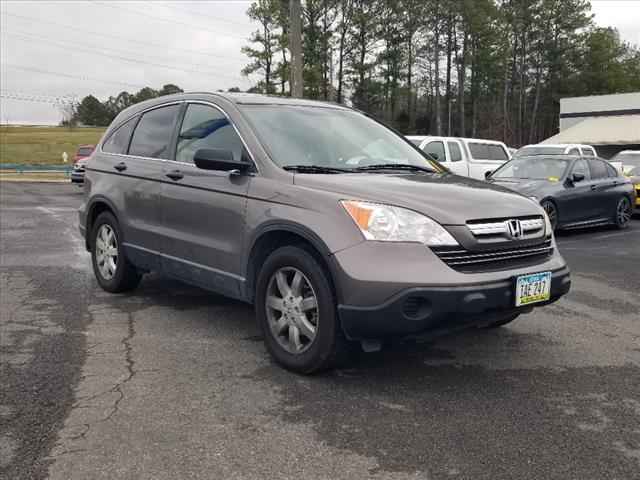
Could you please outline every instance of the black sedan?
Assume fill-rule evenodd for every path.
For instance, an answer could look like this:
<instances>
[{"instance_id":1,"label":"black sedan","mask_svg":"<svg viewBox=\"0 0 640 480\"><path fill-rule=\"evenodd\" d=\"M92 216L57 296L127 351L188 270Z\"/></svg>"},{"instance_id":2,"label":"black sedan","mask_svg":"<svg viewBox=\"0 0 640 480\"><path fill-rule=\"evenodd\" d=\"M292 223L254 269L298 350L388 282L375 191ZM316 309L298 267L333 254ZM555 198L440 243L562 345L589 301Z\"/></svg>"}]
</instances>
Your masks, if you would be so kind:
<instances>
[{"instance_id":1,"label":"black sedan","mask_svg":"<svg viewBox=\"0 0 640 480\"><path fill-rule=\"evenodd\" d=\"M627 177L621 175L611 164L602 159L562 155L545 155L532 157L522 157L511 160L486 177L489 182L514 190L539 202L547 213L554 229L564 229L612 224L622 229L628 226L636 200L636 195L633 184Z\"/></svg>"}]
</instances>

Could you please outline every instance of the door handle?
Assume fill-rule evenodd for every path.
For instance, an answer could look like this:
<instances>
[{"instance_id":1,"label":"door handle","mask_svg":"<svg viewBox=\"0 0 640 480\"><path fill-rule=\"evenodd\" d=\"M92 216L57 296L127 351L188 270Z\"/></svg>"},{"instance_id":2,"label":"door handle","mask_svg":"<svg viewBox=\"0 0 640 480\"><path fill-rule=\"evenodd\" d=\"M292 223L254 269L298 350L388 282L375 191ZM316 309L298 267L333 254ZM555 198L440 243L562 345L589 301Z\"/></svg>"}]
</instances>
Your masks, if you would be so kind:
<instances>
[{"instance_id":1,"label":"door handle","mask_svg":"<svg viewBox=\"0 0 640 480\"><path fill-rule=\"evenodd\" d=\"M184 176L182 172L179 170L174 170L169 172L165 175L169 178L175 181L181 180Z\"/></svg>"},{"instance_id":2,"label":"door handle","mask_svg":"<svg viewBox=\"0 0 640 480\"><path fill-rule=\"evenodd\" d=\"M113 168L120 172L121 172L127 169L127 165L123 162L119 162L121 163L116 164Z\"/></svg>"},{"instance_id":3,"label":"door handle","mask_svg":"<svg viewBox=\"0 0 640 480\"><path fill-rule=\"evenodd\" d=\"M590 188L593 192L594 191L597 189L597 186L595 185L591 185Z\"/></svg>"}]
</instances>

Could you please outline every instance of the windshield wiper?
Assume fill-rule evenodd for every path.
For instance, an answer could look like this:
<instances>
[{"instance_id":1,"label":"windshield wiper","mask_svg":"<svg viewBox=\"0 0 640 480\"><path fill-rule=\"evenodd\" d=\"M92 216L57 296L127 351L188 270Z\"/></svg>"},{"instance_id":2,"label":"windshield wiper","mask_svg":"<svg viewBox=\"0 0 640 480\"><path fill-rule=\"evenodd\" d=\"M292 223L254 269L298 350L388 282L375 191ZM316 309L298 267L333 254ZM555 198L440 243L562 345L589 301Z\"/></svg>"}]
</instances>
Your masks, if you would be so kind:
<instances>
[{"instance_id":1,"label":"windshield wiper","mask_svg":"<svg viewBox=\"0 0 640 480\"><path fill-rule=\"evenodd\" d=\"M386 163L384 164L377 164L358 167L355 168L356 171L365 171L388 170L394 170L417 171L431 173L438 173L433 169L429 168L410 164L400 164Z\"/></svg>"},{"instance_id":2,"label":"windshield wiper","mask_svg":"<svg viewBox=\"0 0 640 480\"><path fill-rule=\"evenodd\" d=\"M293 171L301 173L315 173L322 174L327 173L331 174L342 173L353 173L353 169L348 169L333 167L328 167L316 165L287 165L282 168L288 171Z\"/></svg>"}]
</instances>

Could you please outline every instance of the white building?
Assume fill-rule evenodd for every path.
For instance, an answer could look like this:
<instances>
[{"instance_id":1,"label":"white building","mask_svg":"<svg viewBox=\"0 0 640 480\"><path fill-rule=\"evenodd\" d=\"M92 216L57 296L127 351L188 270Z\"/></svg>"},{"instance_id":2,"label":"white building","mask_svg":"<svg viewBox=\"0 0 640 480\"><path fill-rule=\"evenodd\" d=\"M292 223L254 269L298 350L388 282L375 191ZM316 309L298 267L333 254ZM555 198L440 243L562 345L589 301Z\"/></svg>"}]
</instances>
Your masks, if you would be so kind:
<instances>
[{"instance_id":1,"label":"white building","mask_svg":"<svg viewBox=\"0 0 640 480\"><path fill-rule=\"evenodd\" d=\"M601 157L609 158L619 151L626 149L640 149L640 92L633 93L580 97L565 98L560 100L560 132L540 143L555 144L580 143L594 146Z\"/></svg>"}]
</instances>

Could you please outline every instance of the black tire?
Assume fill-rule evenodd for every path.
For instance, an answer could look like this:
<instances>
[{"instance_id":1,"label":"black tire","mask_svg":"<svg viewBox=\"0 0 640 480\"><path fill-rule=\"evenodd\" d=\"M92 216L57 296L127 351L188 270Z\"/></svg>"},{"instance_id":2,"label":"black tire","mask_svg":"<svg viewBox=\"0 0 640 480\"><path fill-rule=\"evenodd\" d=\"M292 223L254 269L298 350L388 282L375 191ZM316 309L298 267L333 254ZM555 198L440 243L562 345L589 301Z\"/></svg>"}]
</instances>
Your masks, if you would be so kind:
<instances>
[{"instance_id":1,"label":"black tire","mask_svg":"<svg viewBox=\"0 0 640 480\"><path fill-rule=\"evenodd\" d=\"M628 197L624 196L618 200L616 207L615 217L614 221L616 228L620 229L624 229L628 228L631 219L633 214L633 208L630 201Z\"/></svg>"},{"instance_id":2,"label":"black tire","mask_svg":"<svg viewBox=\"0 0 640 480\"><path fill-rule=\"evenodd\" d=\"M284 246L272 252L264 263L258 274L256 285L255 308L258 321L263 333L266 346L275 361L288 370L304 374L311 374L335 367L346 361L349 356L349 344L342 332L337 313L335 296L328 274L310 251L300 246ZM291 353L284 348L275 337L269 324L266 301L268 289L272 277L283 268L296 269L304 275L312 288L317 300L317 310L318 314L315 337L306 350L299 353Z\"/></svg>"},{"instance_id":3,"label":"black tire","mask_svg":"<svg viewBox=\"0 0 640 480\"><path fill-rule=\"evenodd\" d=\"M558 223L559 215L558 209L555 203L551 200L547 199L542 201L541 205L547 214L549 218L553 231L556 231L558 227Z\"/></svg>"},{"instance_id":4,"label":"black tire","mask_svg":"<svg viewBox=\"0 0 640 480\"><path fill-rule=\"evenodd\" d=\"M126 257L124 251L122 244L122 233L116 218L109 212L104 212L99 214L92 227L90 241L93 270L99 285L105 290L112 293L119 293L129 291L135 289L138 285L142 276L130 262ZM98 265L97 251L98 249L96 245L98 233L105 224L115 233L115 244L118 252L115 264L115 272L111 278L105 278Z\"/></svg>"},{"instance_id":5,"label":"black tire","mask_svg":"<svg viewBox=\"0 0 640 480\"><path fill-rule=\"evenodd\" d=\"M518 314L513 314L493 323L486 325L482 328L488 329L492 329L501 327L508 324L512 322L520 316L520 313L516 313Z\"/></svg>"}]
</instances>

